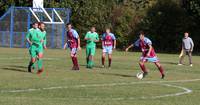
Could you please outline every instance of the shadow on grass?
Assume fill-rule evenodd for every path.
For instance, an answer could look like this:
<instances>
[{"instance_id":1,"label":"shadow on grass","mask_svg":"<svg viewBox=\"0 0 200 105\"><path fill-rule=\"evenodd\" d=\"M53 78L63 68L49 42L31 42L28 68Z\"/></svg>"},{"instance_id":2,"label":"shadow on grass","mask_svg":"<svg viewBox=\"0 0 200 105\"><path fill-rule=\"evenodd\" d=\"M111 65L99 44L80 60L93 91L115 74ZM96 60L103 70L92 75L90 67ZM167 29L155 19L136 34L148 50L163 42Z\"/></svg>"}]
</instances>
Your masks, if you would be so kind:
<instances>
[{"instance_id":1,"label":"shadow on grass","mask_svg":"<svg viewBox=\"0 0 200 105\"><path fill-rule=\"evenodd\" d=\"M0 69L12 71L23 72L27 72L26 69L28 67L22 66L13 65L6 67Z\"/></svg>"},{"instance_id":2,"label":"shadow on grass","mask_svg":"<svg viewBox=\"0 0 200 105\"><path fill-rule=\"evenodd\" d=\"M110 73L101 73L99 74L106 75L114 76L127 77L135 77L137 76L123 74Z\"/></svg>"},{"instance_id":3,"label":"shadow on grass","mask_svg":"<svg viewBox=\"0 0 200 105\"><path fill-rule=\"evenodd\" d=\"M162 62L160 63L164 64L177 65L179 63L175 62L177 63L173 62Z\"/></svg>"},{"instance_id":4,"label":"shadow on grass","mask_svg":"<svg viewBox=\"0 0 200 105\"><path fill-rule=\"evenodd\" d=\"M83 67L85 67L85 69L87 65L85 64L81 64L78 66ZM103 68L100 66L94 66L94 68Z\"/></svg>"},{"instance_id":5,"label":"shadow on grass","mask_svg":"<svg viewBox=\"0 0 200 105\"><path fill-rule=\"evenodd\" d=\"M26 69L27 67L28 66L23 66L13 65L9 65L9 67L15 68L19 68Z\"/></svg>"}]
</instances>

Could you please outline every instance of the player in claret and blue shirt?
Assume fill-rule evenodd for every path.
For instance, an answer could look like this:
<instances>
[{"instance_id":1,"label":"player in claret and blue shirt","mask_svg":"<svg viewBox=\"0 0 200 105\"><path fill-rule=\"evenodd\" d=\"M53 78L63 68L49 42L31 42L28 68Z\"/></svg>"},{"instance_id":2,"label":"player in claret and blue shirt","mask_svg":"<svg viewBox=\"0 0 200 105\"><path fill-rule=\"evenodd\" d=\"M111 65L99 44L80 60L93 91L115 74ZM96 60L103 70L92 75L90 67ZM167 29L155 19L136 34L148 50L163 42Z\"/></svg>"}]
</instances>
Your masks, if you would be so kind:
<instances>
[{"instance_id":1,"label":"player in claret and blue shirt","mask_svg":"<svg viewBox=\"0 0 200 105\"><path fill-rule=\"evenodd\" d=\"M73 64L72 70L79 70L79 66L77 56L77 51L80 50L81 50L80 43L80 39L78 34L76 30L72 29L72 25L73 24L70 23L66 24L67 32L67 40L64 46L64 48L65 50L68 45L70 49L70 53Z\"/></svg>"},{"instance_id":2,"label":"player in claret and blue shirt","mask_svg":"<svg viewBox=\"0 0 200 105\"><path fill-rule=\"evenodd\" d=\"M126 51L130 50L128 49L135 46L140 48L142 52L142 55L140 59L140 63L139 64L143 72L143 76L145 77L148 73L148 72L144 64L146 64L144 63L149 61L150 62L156 63L155 64L158 68L161 74L161 78L164 79L165 76L163 67L160 65L162 64L160 64L155 52L154 47L153 49L151 40L146 37L145 36L143 31L141 31L140 34L140 38L135 42L128 47L127 46Z\"/></svg>"},{"instance_id":3,"label":"player in claret and blue shirt","mask_svg":"<svg viewBox=\"0 0 200 105\"><path fill-rule=\"evenodd\" d=\"M109 63L108 67L109 65L109 69L111 67L112 57L112 52L114 48L115 50L116 46L116 39L114 34L110 32L110 30L111 29L107 28L105 33L103 35L101 41L102 39L102 49L103 47L102 56L102 67L105 67L105 59L107 53L108 55Z\"/></svg>"}]
</instances>

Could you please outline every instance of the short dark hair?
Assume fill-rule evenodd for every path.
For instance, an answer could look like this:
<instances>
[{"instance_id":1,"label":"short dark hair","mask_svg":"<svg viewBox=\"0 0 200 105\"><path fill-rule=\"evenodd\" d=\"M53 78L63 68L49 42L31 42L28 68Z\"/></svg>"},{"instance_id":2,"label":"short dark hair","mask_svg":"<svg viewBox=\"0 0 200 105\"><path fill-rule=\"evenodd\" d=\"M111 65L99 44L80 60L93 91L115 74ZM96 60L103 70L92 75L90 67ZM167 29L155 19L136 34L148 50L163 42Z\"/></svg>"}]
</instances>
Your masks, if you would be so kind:
<instances>
[{"instance_id":1,"label":"short dark hair","mask_svg":"<svg viewBox=\"0 0 200 105\"><path fill-rule=\"evenodd\" d=\"M97 28L95 26L91 26L91 28Z\"/></svg>"},{"instance_id":2,"label":"short dark hair","mask_svg":"<svg viewBox=\"0 0 200 105\"><path fill-rule=\"evenodd\" d=\"M34 22L30 25L34 25L39 23L38 22Z\"/></svg>"},{"instance_id":3,"label":"short dark hair","mask_svg":"<svg viewBox=\"0 0 200 105\"><path fill-rule=\"evenodd\" d=\"M41 24L46 24L43 22L38 22L39 27Z\"/></svg>"},{"instance_id":4,"label":"short dark hair","mask_svg":"<svg viewBox=\"0 0 200 105\"><path fill-rule=\"evenodd\" d=\"M145 35L144 31L140 31L139 34L141 35Z\"/></svg>"},{"instance_id":5,"label":"short dark hair","mask_svg":"<svg viewBox=\"0 0 200 105\"><path fill-rule=\"evenodd\" d=\"M71 25L73 24L71 23L67 23L66 26Z\"/></svg>"},{"instance_id":6,"label":"short dark hair","mask_svg":"<svg viewBox=\"0 0 200 105\"><path fill-rule=\"evenodd\" d=\"M187 33L190 34L188 33L190 32L186 31L183 33Z\"/></svg>"}]
</instances>

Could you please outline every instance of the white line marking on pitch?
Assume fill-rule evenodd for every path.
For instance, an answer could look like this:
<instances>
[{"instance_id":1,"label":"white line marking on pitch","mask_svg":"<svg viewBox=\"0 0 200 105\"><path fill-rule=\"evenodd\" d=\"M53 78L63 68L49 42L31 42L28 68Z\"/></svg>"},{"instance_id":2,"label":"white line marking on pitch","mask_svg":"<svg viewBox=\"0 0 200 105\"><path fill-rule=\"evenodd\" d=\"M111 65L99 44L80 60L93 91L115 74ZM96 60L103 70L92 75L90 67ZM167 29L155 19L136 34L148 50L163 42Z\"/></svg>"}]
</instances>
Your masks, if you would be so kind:
<instances>
[{"instance_id":1,"label":"white line marking on pitch","mask_svg":"<svg viewBox=\"0 0 200 105\"><path fill-rule=\"evenodd\" d=\"M190 80L182 80L166 81L144 81L138 82L122 83L117 83L101 84L93 84L83 85L67 86L50 87L44 88L31 89L17 90L1 90L0 93L15 93L26 92L30 92L46 90L62 89L73 88L82 88L93 87L97 87L114 86L121 86L137 84L153 84L162 85L164 86L176 88L184 90L185 91L171 94L160 95L158 96L142 97L137 97L121 98L123 97L115 98L110 98L108 99L116 100L120 100L131 99L129 100L136 99L154 99L167 97L178 96L185 94L188 94L192 92L192 90L185 87L184 87L168 84L165 83L180 83L191 82L200 81L200 79L192 79ZM96 100L100 98L95 98L92 100ZM80 98L83 99L88 99L86 98ZM160 83L162 84L157 84ZM91 99L90 97L89 99Z\"/></svg>"}]
</instances>

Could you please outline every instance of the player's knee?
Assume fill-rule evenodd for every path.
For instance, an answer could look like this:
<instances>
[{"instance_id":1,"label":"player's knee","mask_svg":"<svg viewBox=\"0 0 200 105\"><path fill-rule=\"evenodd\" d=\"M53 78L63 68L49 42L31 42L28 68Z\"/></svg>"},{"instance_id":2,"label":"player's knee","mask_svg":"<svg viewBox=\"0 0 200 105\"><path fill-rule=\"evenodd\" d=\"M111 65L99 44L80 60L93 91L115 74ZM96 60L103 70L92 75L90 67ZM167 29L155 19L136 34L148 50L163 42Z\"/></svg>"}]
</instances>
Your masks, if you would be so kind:
<instances>
[{"instance_id":1,"label":"player's knee","mask_svg":"<svg viewBox=\"0 0 200 105\"><path fill-rule=\"evenodd\" d=\"M38 56L39 60L41 58L43 58L43 54L39 54Z\"/></svg>"},{"instance_id":2,"label":"player's knee","mask_svg":"<svg viewBox=\"0 0 200 105\"><path fill-rule=\"evenodd\" d=\"M144 65L144 63L143 62L139 62L139 65Z\"/></svg>"},{"instance_id":3,"label":"player's knee","mask_svg":"<svg viewBox=\"0 0 200 105\"><path fill-rule=\"evenodd\" d=\"M34 58L32 58L31 61L33 63L37 60Z\"/></svg>"},{"instance_id":4,"label":"player's knee","mask_svg":"<svg viewBox=\"0 0 200 105\"><path fill-rule=\"evenodd\" d=\"M110 60L112 57L111 53L108 57L109 57Z\"/></svg>"},{"instance_id":5,"label":"player's knee","mask_svg":"<svg viewBox=\"0 0 200 105\"><path fill-rule=\"evenodd\" d=\"M75 54L71 54L71 57L76 57L76 55Z\"/></svg>"},{"instance_id":6,"label":"player's knee","mask_svg":"<svg viewBox=\"0 0 200 105\"><path fill-rule=\"evenodd\" d=\"M157 63L154 64L158 67L161 67L160 63L157 62Z\"/></svg>"}]
</instances>

